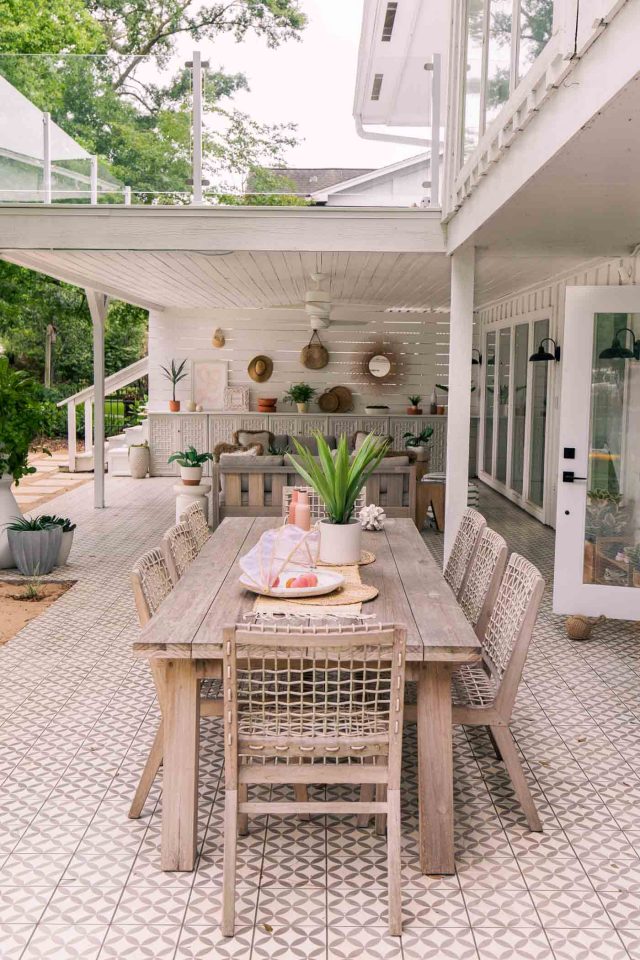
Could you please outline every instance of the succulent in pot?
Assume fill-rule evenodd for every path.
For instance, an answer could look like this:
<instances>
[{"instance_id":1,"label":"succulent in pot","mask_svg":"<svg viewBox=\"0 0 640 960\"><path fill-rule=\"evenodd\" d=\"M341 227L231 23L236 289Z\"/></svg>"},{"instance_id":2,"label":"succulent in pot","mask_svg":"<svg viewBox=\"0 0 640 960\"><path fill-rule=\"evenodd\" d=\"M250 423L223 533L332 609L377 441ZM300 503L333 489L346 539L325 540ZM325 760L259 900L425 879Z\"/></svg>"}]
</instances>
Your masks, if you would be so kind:
<instances>
[{"instance_id":1,"label":"succulent in pot","mask_svg":"<svg viewBox=\"0 0 640 960\"><path fill-rule=\"evenodd\" d=\"M358 450L350 457L345 435L340 436L334 457L322 433L315 433L318 455L317 460L308 449L292 438L297 456L287 455L294 468L307 483L314 488L324 503L327 517L320 522L320 559L324 562L334 564L352 564L359 562L361 550L361 528L358 519L353 518L354 506L358 496L371 474L381 462L390 442L372 433L368 435Z\"/></svg>"},{"instance_id":2,"label":"succulent in pot","mask_svg":"<svg viewBox=\"0 0 640 960\"><path fill-rule=\"evenodd\" d=\"M169 367L161 366L165 379L169 380L172 385L172 398L169 402L169 408L171 412L180 412L180 401L176 399L176 388L177 384L188 376L188 372L184 369L188 360L184 359L179 365L173 358Z\"/></svg>"},{"instance_id":3,"label":"succulent in pot","mask_svg":"<svg viewBox=\"0 0 640 960\"><path fill-rule=\"evenodd\" d=\"M429 426L424 428L419 434L415 435L410 432L406 432L403 436L406 447L415 451L416 456L416 460L422 462L428 460L428 451L427 446L433 433L433 428Z\"/></svg>"},{"instance_id":4,"label":"succulent in pot","mask_svg":"<svg viewBox=\"0 0 640 960\"><path fill-rule=\"evenodd\" d=\"M176 462L180 469L180 473L183 484L190 486L195 486L199 484L201 480L203 471L203 467L206 462L213 460L213 456L210 452L198 453L194 446L190 446L184 451L177 451L168 458L168 464Z\"/></svg>"},{"instance_id":5,"label":"succulent in pot","mask_svg":"<svg viewBox=\"0 0 640 960\"><path fill-rule=\"evenodd\" d=\"M421 395L412 395L408 397L410 405L407 409L407 414L412 415L421 415L423 411L420 406L422 399Z\"/></svg>"},{"instance_id":6,"label":"succulent in pot","mask_svg":"<svg viewBox=\"0 0 640 960\"><path fill-rule=\"evenodd\" d=\"M16 567L24 576L37 576L47 574L56 566L62 539L62 526L48 521L46 517L15 517L6 525L10 550Z\"/></svg>"},{"instance_id":7,"label":"succulent in pot","mask_svg":"<svg viewBox=\"0 0 640 960\"><path fill-rule=\"evenodd\" d=\"M317 391L307 383L301 383L292 385L283 397L283 401L289 403L296 404L299 413L306 413L308 409L308 405L315 395Z\"/></svg>"},{"instance_id":8,"label":"succulent in pot","mask_svg":"<svg viewBox=\"0 0 640 960\"><path fill-rule=\"evenodd\" d=\"M69 519L55 515L41 515L38 519L43 523L48 523L58 525L62 531L62 536L59 551L55 566L62 566L67 564L73 541L76 524Z\"/></svg>"}]
</instances>

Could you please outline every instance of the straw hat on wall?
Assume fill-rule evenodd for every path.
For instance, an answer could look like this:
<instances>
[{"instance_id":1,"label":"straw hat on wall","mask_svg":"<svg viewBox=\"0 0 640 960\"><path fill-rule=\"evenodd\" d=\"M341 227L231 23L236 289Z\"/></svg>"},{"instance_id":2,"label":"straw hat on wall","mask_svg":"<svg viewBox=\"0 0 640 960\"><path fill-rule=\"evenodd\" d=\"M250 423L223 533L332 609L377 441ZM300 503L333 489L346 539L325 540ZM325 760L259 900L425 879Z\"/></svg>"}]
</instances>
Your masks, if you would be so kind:
<instances>
[{"instance_id":1,"label":"straw hat on wall","mask_svg":"<svg viewBox=\"0 0 640 960\"><path fill-rule=\"evenodd\" d=\"M273 360L265 355L260 355L253 358L249 364L248 369L249 376L256 382L261 383L267 381L271 377L273 370Z\"/></svg>"}]
</instances>

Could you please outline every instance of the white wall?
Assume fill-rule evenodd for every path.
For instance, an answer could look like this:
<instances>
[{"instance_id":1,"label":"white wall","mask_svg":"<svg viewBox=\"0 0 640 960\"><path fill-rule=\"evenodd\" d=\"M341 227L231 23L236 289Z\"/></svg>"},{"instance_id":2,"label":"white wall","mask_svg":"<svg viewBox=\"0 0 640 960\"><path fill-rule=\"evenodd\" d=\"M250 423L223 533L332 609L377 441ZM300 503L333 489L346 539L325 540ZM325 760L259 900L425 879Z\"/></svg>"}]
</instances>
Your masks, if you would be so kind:
<instances>
[{"instance_id":1,"label":"white wall","mask_svg":"<svg viewBox=\"0 0 640 960\"><path fill-rule=\"evenodd\" d=\"M328 366L318 371L307 370L300 362L300 351L309 340L311 332L305 320L287 320L288 310L282 310L282 319L265 321L258 311L237 311L233 321L221 324L226 340L225 348L215 349L210 342L217 324L214 313L191 309L151 312L149 321L150 409L166 409L172 386L161 376L160 365L169 365L172 358L228 360L229 366L229 386L250 386L252 410L256 408L257 396L281 396L292 383L307 381L321 392L329 386L346 385L354 392L355 412L361 412L368 403L387 403L395 414L406 411L408 393L420 393L428 412L428 401L435 383L448 383L449 322L447 314L388 314L366 327L334 327L320 335L331 356ZM399 374L394 383L382 386L369 383L363 373L363 357L380 343L397 354ZM256 354L266 354L274 360L274 370L270 381L260 385L253 382L247 374L248 363ZM177 397L183 401L190 400L190 380L178 385ZM280 405L281 410L291 409Z\"/></svg>"},{"instance_id":2,"label":"white wall","mask_svg":"<svg viewBox=\"0 0 640 960\"><path fill-rule=\"evenodd\" d=\"M378 180L363 184L328 196L328 206L408 206L419 205L429 194L429 188L423 186L424 182L429 179L429 166L426 162L423 166L405 171L399 171L383 180Z\"/></svg>"}]
</instances>

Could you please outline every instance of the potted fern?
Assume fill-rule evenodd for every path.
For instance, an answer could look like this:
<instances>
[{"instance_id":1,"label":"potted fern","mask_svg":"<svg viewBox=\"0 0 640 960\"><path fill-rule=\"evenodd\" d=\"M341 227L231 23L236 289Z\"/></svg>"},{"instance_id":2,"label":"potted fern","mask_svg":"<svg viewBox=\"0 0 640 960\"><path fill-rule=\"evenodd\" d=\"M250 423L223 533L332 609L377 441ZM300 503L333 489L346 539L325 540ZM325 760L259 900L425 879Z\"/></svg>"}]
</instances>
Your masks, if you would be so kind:
<instances>
[{"instance_id":1,"label":"potted fern","mask_svg":"<svg viewBox=\"0 0 640 960\"><path fill-rule=\"evenodd\" d=\"M297 405L298 413L306 413L308 410L308 404L316 394L316 390L305 382L292 385L283 397L283 401Z\"/></svg>"},{"instance_id":2,"label":"potted fern","mask_svg":"<svg viewBox=\"0 0 640 960\"><path fill-rule=\"evenodd\" d=\"M433 428L429 426L424 428L419 434L415 435L410 432L404 433L403 438L405 442L405 446L414 450L416 460L422 462L428 460L428 451L427 446L433 433Z\"/></svg>"},{"instance_id":3,"label":"potted fern","mask_svg":"<svg viewBox=\"0 0 640 960\"><path fill-rule=\"evenodd\" d=\"M340 565L353 564L359 562L361 551L361 528L358 519L353 518L355 501L371 474L381 462L388 446L388 441L373 434L368 435L358 450L350 458L346 437L341 435L334 457L322 433L315 433L318 452L317 459L293 437L292 439L298 456L286 455L300 476L320 495L328 516L320 522L320 560L326 563Z\"/></svg>"},{"instance_id":4,"label":"potted fern","mask_svg":"<svg viewBox=\"0 0 640 960\"><path fill-rule=\"evenodd\" d=\"M172 398L169 402L169 410L172 412L179 412L181 403L176 397L176 387L179 382L187 377L188 373L185 369L187 359L178 364L172 358L170 367L160 366L164 376L172 385Z\"/></svg>"},{"instance_id":5,"label":"potted fern","mask_svg":"<svg viewBox=\"0 0 640 960\"><path fill-rule=\"evenodd\" d=\"M209 452L203 453L198 453L194 446L190 446L184 451L178 451L171 455L168 459L169 464L176 462L180 468L180 473L183 484L190 486L196 486L201 482L204 464L213 459L213 455Z\"/></svg>"}]
</instances>

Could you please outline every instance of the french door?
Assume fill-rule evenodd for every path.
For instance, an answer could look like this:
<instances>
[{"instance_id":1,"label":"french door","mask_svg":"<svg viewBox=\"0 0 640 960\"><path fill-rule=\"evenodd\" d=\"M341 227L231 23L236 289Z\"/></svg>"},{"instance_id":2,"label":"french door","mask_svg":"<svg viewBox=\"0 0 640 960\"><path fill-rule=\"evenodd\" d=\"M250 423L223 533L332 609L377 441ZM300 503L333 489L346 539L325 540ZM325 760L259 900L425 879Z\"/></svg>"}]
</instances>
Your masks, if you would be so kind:
<instances>
[{"instance_id":1,"label":"french door","mask_svg":"<svg viewBox=\"0 0 640 960\"><path fill-rule=\"evenodd\" d=\"M529 358L536 350L541 340L551 334L549 316L538 314L528 318L497 325L485 333L483 344L483 363L480 378L481 395L479 477L542 521L546 521L547 491L546 477L548 457L547 453L548 405L552 362L530 362Z\"/></svg>"},{"instance_id":2,"label":"french door","mask_svg":"<svg viewBox=\"0 0 640 960\"><path fill-rule=\"evenodd\" d=\"M640 619L640 286L619 287L568 287L566 293L563 377L560 412L560 433L554 593L554 609L556 613L600 615L623 619Z\"/></svg>"}]
</instances>

